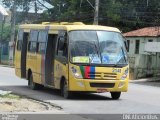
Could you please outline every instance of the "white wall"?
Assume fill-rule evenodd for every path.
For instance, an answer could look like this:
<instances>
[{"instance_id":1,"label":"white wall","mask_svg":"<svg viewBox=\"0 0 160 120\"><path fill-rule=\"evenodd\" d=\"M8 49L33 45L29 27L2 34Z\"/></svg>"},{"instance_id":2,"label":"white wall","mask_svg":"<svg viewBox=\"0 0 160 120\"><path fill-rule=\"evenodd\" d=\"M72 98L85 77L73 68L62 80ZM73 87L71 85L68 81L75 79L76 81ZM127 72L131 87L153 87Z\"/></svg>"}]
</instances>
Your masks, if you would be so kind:
<instances>
[{"instance_id":1,"label":"white wall","mask_svg":"<svg viewBox=\"0 0 160 120\"><path fill-rule=\"evenodd\" d=\"M127 40L130 40L129 53L130 54L135 54L135 48L136 40L140 40L140 43L139 54L147 54L144 50L145 43L149 41L147 40L153 40L153 42L159 41L160 43L160 36L159 38L151 37L127 37Z\"/></svg>"},{"instance_id":2,"label":"white wall","mask_svg":"<svg viewBox=\"0 0 160 120\"><path fill-rule=\"evenodd\" d=\"M160 53L157 53L157 56L156 53L151 53L153 54L145 52L144 49L145 43L149 42L147 41L149 40L153 40L153 42L158 42L156 41L160 42L160 36L159 38L153 37L126 37L127 40L130 40L129 50L128 54L130 63L130 69L133 69L129 71L134 72L130 74L132 74L132 78L134 79L138 77L142 77L148 75L146 74L151 74L156 73L154 72L160 69ZM135 48L136 40L140 40L139 50L139 54L135 54Z\"/></svg>"}]
</instances>

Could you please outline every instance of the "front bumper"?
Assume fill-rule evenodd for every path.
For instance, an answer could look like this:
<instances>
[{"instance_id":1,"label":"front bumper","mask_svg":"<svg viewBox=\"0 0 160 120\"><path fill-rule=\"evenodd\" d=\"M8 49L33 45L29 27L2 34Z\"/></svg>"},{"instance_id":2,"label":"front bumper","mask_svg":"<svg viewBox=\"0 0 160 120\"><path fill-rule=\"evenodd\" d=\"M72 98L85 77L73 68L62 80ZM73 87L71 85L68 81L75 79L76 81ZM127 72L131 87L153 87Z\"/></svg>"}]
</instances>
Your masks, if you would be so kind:
<instances>
[{"instance_id":1,"label":"front bumper","mask_svg":"<svg viewBox=\"0 0 160 120\"><path fill-rule=\"evenodd\" d=\"M95 80L91 79L78 79L76 80L75 80L69 83L69 90L72 91L79 91L94 92L98 92L99 89L101 89L106 92L127 92L128 88L128 79L124 80L97 80L93 79Z\"/></svg>"}]
</instances>

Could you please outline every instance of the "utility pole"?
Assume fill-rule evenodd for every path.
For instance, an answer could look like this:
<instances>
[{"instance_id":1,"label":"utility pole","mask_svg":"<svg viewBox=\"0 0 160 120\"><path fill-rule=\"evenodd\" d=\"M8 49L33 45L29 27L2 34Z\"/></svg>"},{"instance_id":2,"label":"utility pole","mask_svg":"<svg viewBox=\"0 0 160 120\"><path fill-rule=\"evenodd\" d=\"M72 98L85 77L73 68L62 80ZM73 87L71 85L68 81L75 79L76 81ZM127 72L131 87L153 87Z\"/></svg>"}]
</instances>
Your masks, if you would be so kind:
<instances>
[{"instance_id":1,"label":"utility pole","mask_svg":"<svg viewBox=\"0 0 160 120\"><path fill-rule=\"evenodd\" d=\"M147 8L149 4L149 0L147 0Z\"/></svg>"},{"instance_id":2,"label":"utility pole","mask_svg":"<svg viewBox=\"0 0 160 120\"><path fill-rule=\"evenodd\" d=\"M93 24L96 25L98 25L99 13L99 0L95 0L95 9L94 22Z\"/></svg>"},{"instance_id":3,"label":"utility pole","mask_svg":"<svg viewBox=\"0 0 160 120\"><path fill-rule=\"evenodd\" d=\"M37 20L38 16L38 12L37 14L38 9L37 4L37 0L35 0L34 7L35 5L35 20Z\"/></svg>"},{"instance_id":4,"label":"utility pole","mask_svg":"<svg viewBox=\"0 0 160 120\"><path fill-rule=\"evenodd\" d=\"M9 64L12 65L13 65L14 51L14 47L15 33L15 26L16 12L16 4L15 0L13 0L13 4L11 10L11 15L12 13L11 18L11 35L10 33L11 38L9 44Z\"/></svg>"}]
</instances>

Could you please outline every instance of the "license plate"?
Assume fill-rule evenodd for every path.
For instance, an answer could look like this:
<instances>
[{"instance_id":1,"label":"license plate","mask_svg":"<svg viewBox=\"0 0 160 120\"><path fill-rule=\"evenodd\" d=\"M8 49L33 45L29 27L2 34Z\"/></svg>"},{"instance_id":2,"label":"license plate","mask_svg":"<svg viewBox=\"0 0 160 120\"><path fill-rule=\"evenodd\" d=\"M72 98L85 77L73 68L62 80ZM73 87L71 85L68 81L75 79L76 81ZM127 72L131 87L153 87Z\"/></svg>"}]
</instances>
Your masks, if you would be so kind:
<instances>
[{"instance_id":1,"label":"license plate","mask_svg":"<svg viewBox=\"0 0 160 120\"><path fill-rule=\"evenodd\" d=\"M108 92L107 89L99 88L98 90L97 88L97 93L101 93Z\"/></svg>"}]
</instances>

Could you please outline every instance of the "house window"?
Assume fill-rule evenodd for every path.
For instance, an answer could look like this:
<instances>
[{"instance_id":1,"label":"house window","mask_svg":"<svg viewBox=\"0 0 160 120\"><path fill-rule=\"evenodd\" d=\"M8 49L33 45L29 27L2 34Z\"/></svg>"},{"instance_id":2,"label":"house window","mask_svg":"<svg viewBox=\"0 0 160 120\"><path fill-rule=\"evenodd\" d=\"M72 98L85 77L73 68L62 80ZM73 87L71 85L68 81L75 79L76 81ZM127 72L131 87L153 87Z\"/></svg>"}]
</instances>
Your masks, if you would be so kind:
<instances>
[{"instance_id":1,"label":"house window","mask_svg":"<svg viewBox=\"0 0 160 120\"><path fill-rule=\"evenodd\" d=\"M127 40L127 52L129 52L130 44L130 40Z\"/></svg>"},{"instance_id":2,"label":"house window","mask_svg":"<svg viewBox=\"0 0 160 120\"><path fill-rule=\"evenodd\" d=\"M139 54L139 52L140 40L136 40L135 50L135 54Z\"/></svg>"},{"instance_id":3,"label":"house window","mask_svg":"<svg viewBox=\"0 0 160 120\"><path fill-rule=\"evenodd\" d=\"M153 40L151 39L149 39L148 42L153 42Z\"/></svg>"}]
</instances>

